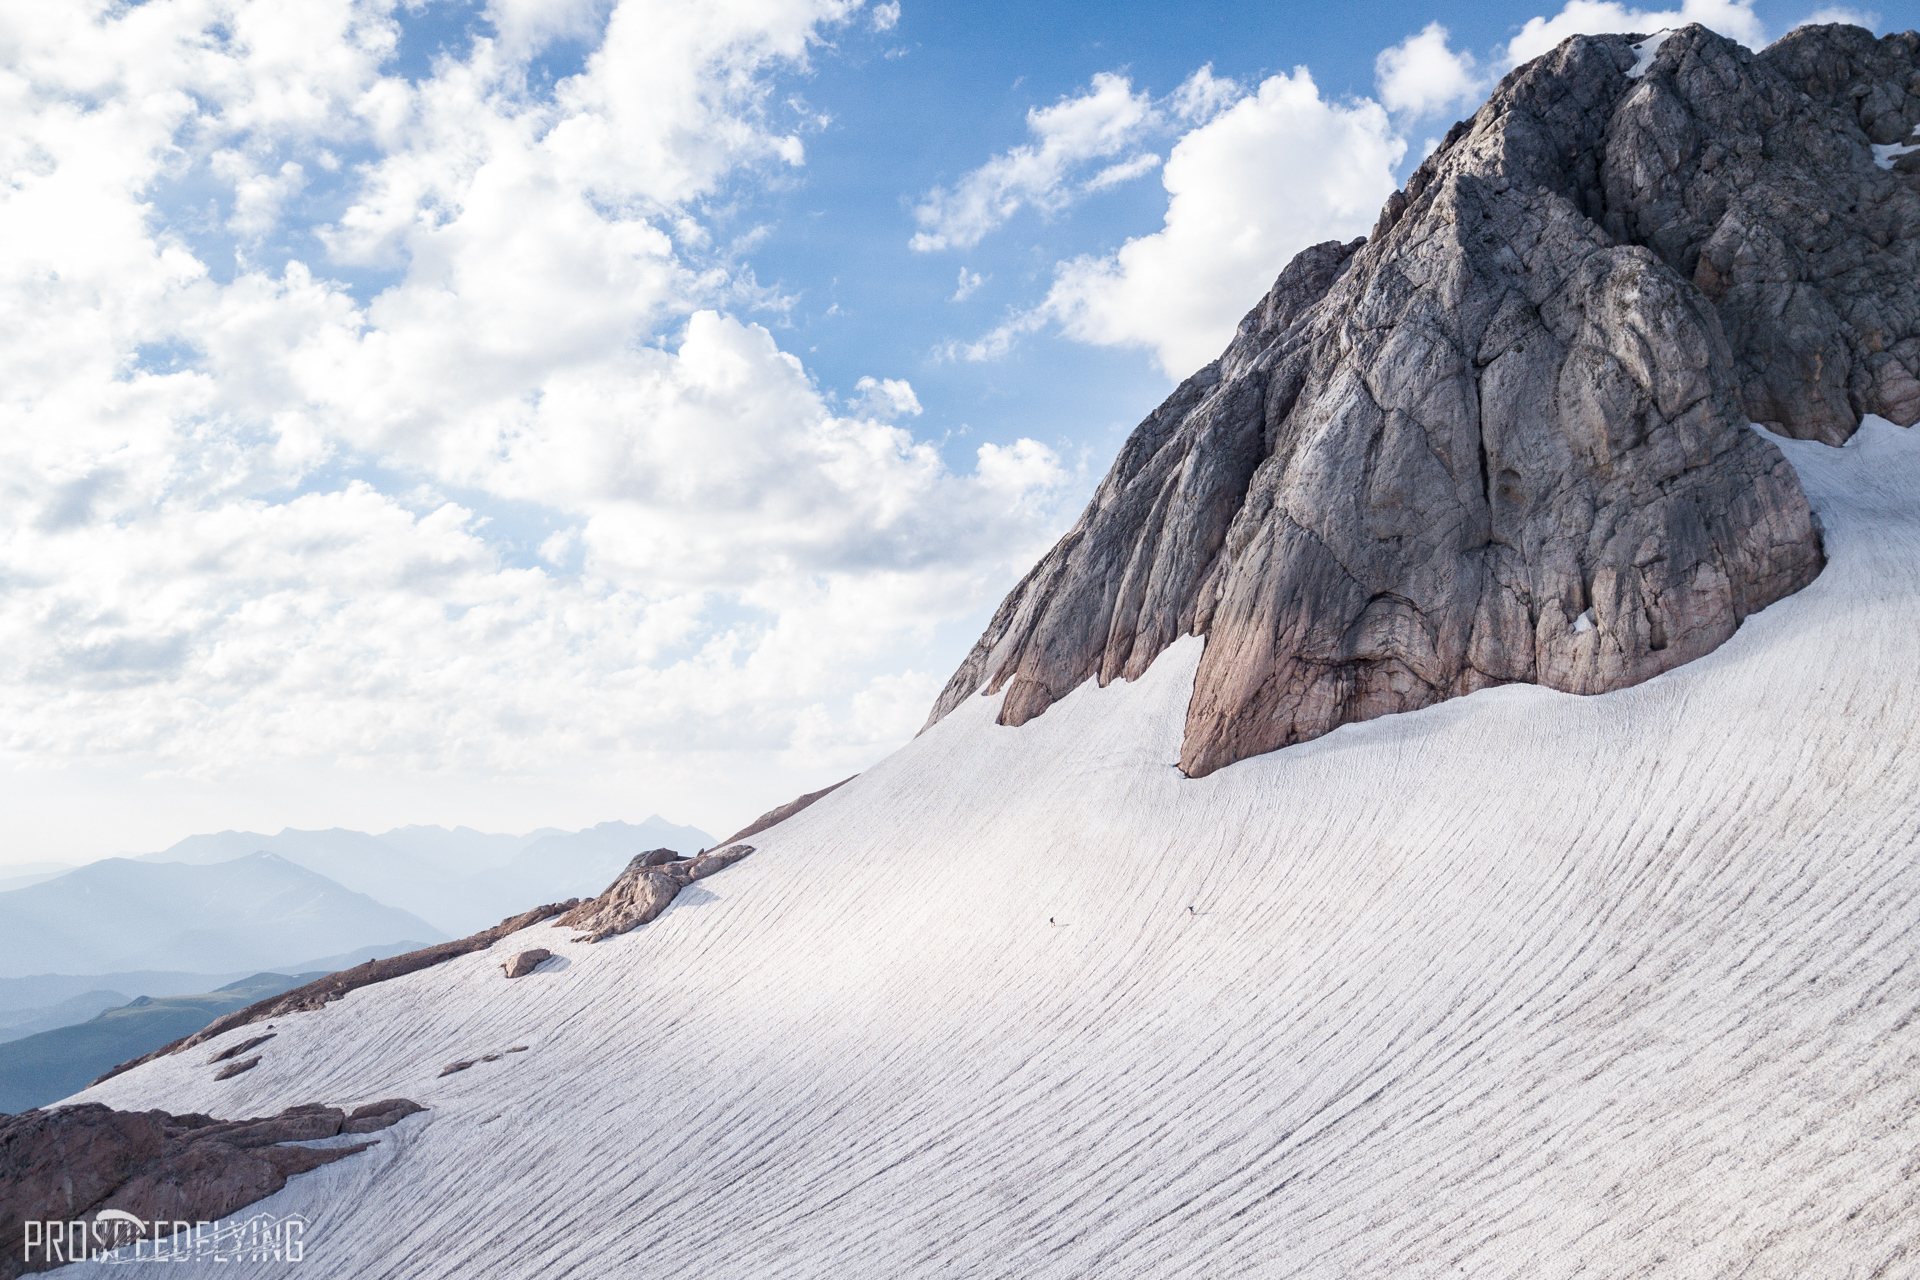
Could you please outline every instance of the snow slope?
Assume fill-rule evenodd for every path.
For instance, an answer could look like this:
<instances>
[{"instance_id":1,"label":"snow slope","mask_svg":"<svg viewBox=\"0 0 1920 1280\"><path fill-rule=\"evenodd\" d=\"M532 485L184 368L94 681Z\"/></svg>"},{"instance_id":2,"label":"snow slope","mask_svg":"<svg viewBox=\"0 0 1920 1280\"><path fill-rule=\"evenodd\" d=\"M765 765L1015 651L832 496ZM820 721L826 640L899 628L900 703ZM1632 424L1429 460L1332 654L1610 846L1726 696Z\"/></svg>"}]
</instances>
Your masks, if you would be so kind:
<instances>
[{"instance_id":1,"label":"snow slope","mask_svg":"<svg viewBox=\"0 0 1920 1280\"><path fill-rule=\"evenodd\" d=\"M146 1066L81 1096L114 1104L247 1116L310 1100L350 1105L398 1094L430 1104L371 1152L306 1176L248 1211L311 1216L306 1264L331 1277L1270 1276L1839 1276L1920 1272L1920 722L1920 436L1872 419L1845 450L1783 440L1826 524L1831 565L1812 587L1754 617L1713 655L1633 689L1590 699L1513 686L1362 725L1189 782L1173 767L1199 641L1183 640L1134 685L1085 686L1021 729L995 727L993 699L977 698L868 773L758 840L755 857L691 889L655 924L591 948L540 925L523 936L560 957L511 984L493 966L518 940L281 1022L259 1069L219 1084L204 1060L229 1039ZM438 1079L441 1064L524 1043L530 1050Z\"/></svg>"}]
</instances>

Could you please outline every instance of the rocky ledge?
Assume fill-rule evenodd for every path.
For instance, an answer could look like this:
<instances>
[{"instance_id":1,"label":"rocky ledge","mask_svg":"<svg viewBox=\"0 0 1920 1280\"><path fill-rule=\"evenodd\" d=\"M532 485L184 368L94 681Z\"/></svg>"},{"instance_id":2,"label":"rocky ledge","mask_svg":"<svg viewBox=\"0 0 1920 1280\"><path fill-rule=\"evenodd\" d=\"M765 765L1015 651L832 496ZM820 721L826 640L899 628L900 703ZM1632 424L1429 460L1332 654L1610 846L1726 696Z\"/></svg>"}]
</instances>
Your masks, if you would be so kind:
<instances>
[{"instance_id":1,"label":"rocky ledge","mask_svg":"<svg viewBox=\"0 0 1920 1280\"><path fill-rule=\"evenodd\" d=\"M1185 723L1181 768L1193 776L1360 721L1515 681L1586 695L1629 686L1714 650L1753 612L1807 585L1824 565L1817 530L1793 469L1750 421L1796 437L1842 442L1869 412L1908 426L1920 416L1920 154L1896 155L1920 125L1920 37L1833 26L1799 28L1758 55L1695 25L1663 37L1577 37L1508 76L1477 115L1457 126L1386 206L1370 238L1315 246L1290 263L1218 360L1190 378L1134 432L1079 522L1008 597L933 709L930 725L974 693L1004 694L999 722L1019 726L1087 679L1134 678L1181 635L1207 637Z\"/></svg>"},{"instance_id":2,"label":"rocky ledge","mask_svg":"<svg viewBox=\"0 0 1920 1280\"><path fill-rule=\"evenodd\" d=\"M53 1266L43 1250L36 1259L26 1259L26 1223L101 1223L100 1242L134 1243L125 1231L129 1219L171 1225L215 1221L280 1190L290 1177L364 1151L372 1142L321 1148L279 1145L379 1131L424 1108L407 1099L389 1099L346 1111L316 1104L292 1107L273 1117L223 1121L201 1114L174 1115L163 1111L125 1112L94 1104L30 1111L0 1119L0 1280Z\"/></svg>"},{"instance_id":3,"label":"rocky ledge","mask_svg":"<svg viewBox=\"0 0 1920 1280\"><path fill-rule=\"evenodd\" d=\"M752 845L735 844L688 859L665 847L635 856L607 890L597 897L580 904L553 922L555 927L572 927L580 932L572 941L595 942L630 931L657 918L685 887L754 853Z\"/></svg>"}]
</instances>

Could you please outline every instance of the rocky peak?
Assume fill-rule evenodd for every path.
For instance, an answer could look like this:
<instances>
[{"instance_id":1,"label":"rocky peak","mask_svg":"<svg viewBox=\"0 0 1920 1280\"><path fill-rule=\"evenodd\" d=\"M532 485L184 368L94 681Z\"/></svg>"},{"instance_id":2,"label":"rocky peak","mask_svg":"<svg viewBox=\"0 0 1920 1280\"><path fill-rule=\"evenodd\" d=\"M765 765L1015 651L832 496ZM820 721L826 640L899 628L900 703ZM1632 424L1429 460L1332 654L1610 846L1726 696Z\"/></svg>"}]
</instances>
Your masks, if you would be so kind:
<instances>
[{"instance_id":1,"label":"rocky peak","mask_svg":"<svg viewBox=\"0 0 1920 1280\"><path fill-rule=\"evenodd\" d=\"M1838 443L1870 412L1910 426L1920 415L1920 154L1901 151L1920 123L1920 38L1835 26L1802 28L1757 55L1695 25L1663 37L1577 37L1511 74L1390 199L1367 240L1311 247L1288 265L1218 360L1187 380L1135 430L1079 522L1009 596L934 708L929 724L975 693L1005 693L1000 723L1019 726L1086 679L1135 678L1180 635L1208 637L1187 716L1181 766L1192 776L1362 720L1513 681L1590 694L1631 685L1713 650L1751 613L1809 583L1824 563L1810 511L1791 466L1749 423Z\"/></svg>"}]
</instances>

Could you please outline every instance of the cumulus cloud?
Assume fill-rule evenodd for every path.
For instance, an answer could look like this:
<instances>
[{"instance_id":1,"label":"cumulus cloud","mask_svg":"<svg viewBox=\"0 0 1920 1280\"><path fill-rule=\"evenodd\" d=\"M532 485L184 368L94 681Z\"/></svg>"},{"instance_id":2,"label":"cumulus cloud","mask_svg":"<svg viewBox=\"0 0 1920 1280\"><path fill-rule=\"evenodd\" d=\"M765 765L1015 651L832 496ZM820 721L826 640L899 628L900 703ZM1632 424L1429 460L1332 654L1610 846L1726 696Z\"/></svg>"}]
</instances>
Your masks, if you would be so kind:
<instances>
[{"instance_id":1,"label":"cumulus cloud","mask_svg":"<svg viewBox=\"0 0 1920 1280\"><path fill-rule=\"evenodd\" d=\"M1761 48L1768 42L1765 27L1753 10L1752 0L1685 0L1679 9L1654 11L1631 8L1617 0L1571 0L1553 17L1536 16L1528 20L1506 46L1506 65L1515 66L1547 52L1567 38L1577 34L1648 33L1698 23L1752 48Z\"/></svg>"},{"instance_id":2,"label":"cumulus cloud","mask_svg":"<svg viewBox=\"0 0 1920 1280\"><path fill-rule=\"evenodd\" d=\"M1237 82L1229 78L1218 78L1213 75L1211 63L1198 69L1177 88L1166 104L1175 120L1188 124L1203 124L1242 97L1243 90Z\"/></svg>"},{"instance_id":3,"label":"cumulus cloud","mask_svg":"<svg viewBox=\"0 0 1920 1280\"><path fill-rule=\"evenodd\" d=\"M952 189L934 188L913 211L921 230L911 239L911 248L924 252L971 245L1026 206L1050 212L1066 206L1075 194L1067 179L1074 169L1088 160L1109 157L1127 148L1154 117L1150 96L1134 92L1127 77L1105 72L1095 75L1087 92L1028 112L1027 127L1037 141L1006 151L963 177Z\"/></svg>"},{"instance_id":4,"label":"cumulus cloud","mask_svg":"<svg viewBox=\"0 0 1920 1280\"><path fill-rule=\"evenodd\" d=\"M279 222L282 204L306 185L303 167L294 161L285 161L274 174L255 173L245 159L231 150L216 152L211 158L211 170L232 185L233 190L232 213L226 224L229 229L246 238L258 237Z\"/></svg>"},{"instance_id":5,"label":"cumulus cloud","mask_svg":"<svg viewBox=\"0 0 1920 1280\"><path fill-rule=\"evenodd\" d=\"M1057 488L1066 481L1067 475L1054 452L1038 442L1023 438L1006 447L987 442L977 449L977 476L984 487L1015 503L1028 501L1034 496Z\"/></svg>"},{"instance_id":6,"label":"cumulus cloud","mask_svg":"<svg viewBox=\"0 0 1920 1280\"><path fill-rule=\"evenodd\" d=\"M981 274L962 267L958 274L956 291L948 300L954 302L961 302L978 290L984 281Z\"/></svg>"},{"instance_id":7,"label":"cumulus cloud","mask_svg":"<svg viewBox=\"0 0 1920 1280\"><path fill-rule=\"evenodd\" d=\"M717 753L803 761L807 743L867 743L903 722L894 705L926 677L900 675L900 647L975 605L1048 535L1060 468L1044 446L1021 441L961 472L900 424L921 410L906 380L875 375L839 403L762 327L734 313L779 303L709 243L702 202L736 179L804 164L802 140L770 108L776 76L805 67L811 45L857 10L842 0L724 0L697 6L491 4L496 33L415 83L387 72L398 32L386 9L303 0L204 5L153 0L138 7L47 6L14 15L0 161L14 177L0 193L0 409L14 428L0 435L0 637L12 659L0 682L0 757L15 764L120 759L194 778L283 758L392 770L520 773ZM316 183L339 213L319 234L327 260L209 262L211 252L272 238ZM544 89L527 72L528 50L583 30L597 42L581 74ZM349 267L380 282L358 294L330 277ZM707 798L738 789L722 769Z\"/></svg>"},{"instance_id":8,"label":"cumulus cloud","mask_svg":"<svg viewBox=\"0 0 1920 1280\"><path fill-rule=\"evenodd\" d=\"M870 26L876 32L883 32L891 30L897 26L900 16L901 7L897 0L888 0L875 6L870 16Z\"/></svg>"},{"instance_id":9,"label":"cumulus cloud","mask_svg":"<svg viewBox=\"0 0 1920 1280\"><path fill-rule=\"evenodd\" d=\"M1435 20L1418 33L1381 52L1375 60L1377 100L1390 111L1423 117L1479 97L1485 87L1470 53L1450 49L1448 29Z\"/></svg>"},{"instance_id":10,"label":"cumulus cloud","mask_svg":"<svg viewBox=\"0 0 1920 1280\"><path fill-rule=\"evenodd\" d=\"M875 418L890 420L901 415L918 416L924 411L909 382L903 379L877 379L871 376L863 376L856 383L858 398L855 402L856 412Z\"/></svg>"},{"instance_id":11,"label":"cumulus cloud","mask_svg":"<svg viewBox=\"0 0 1920 1280\"><path fill-rule=\"evenodd\" d=\"M1085 255L1059 265L1047 299L973 343L954 345L949 354L966 359L990 359L1004 352L1019 335L1056 322L1069 337L1092 344L1143 347L1172 376L1182 376L1219 354L1239 320L1287 260L1311 243L1365 234L1396 184L1392 173L1406 149L1381 105L1370 101L1331 102L1322 97L1305 67L1271 77L1206 123L1185 133L1173 148L1161 177L1170 197L1162 230L1130 240L1110 255Z\"/></svg>"},{"instance_id":12,"label":"cumulus cloud","mask_svg":"<svg viewBox=\"0 0 1920 1280\"><path fill-rule=\"evenodd\" d=\"M611 5L608 0L488 0L484 12L509 60L521 59L558 39L588 40L595 36Z\"/></svg>"},{"instance_id":13,"label":"cumulus cloud","mask_svg":"<svg viewBox=\"0 0 1920 1280\"><path fill-rule=\"evenodd\" d=\"M926 252L973 246L1024 207L1054 214L1084 195L1114 187L1150 173L1161 164L1158 155L1137 150L1137 142L1175 122L1194 122L1209 118L1239 94L1234 81L1214 78L1209 65L1188 78L1164 102L1156 103L1146 92L1135 93L1127 76L1106 72L1095 74L1086 92L1028 112L1027 126L1037 141L1005 151L964 176L952 189L934 187L913 210L920 229L909 243L915 251ZM1110 159L1128 151L1135 154L1103 166L1087 180L1075 177L1089 162Z\"/></svg>"}]
</instances>

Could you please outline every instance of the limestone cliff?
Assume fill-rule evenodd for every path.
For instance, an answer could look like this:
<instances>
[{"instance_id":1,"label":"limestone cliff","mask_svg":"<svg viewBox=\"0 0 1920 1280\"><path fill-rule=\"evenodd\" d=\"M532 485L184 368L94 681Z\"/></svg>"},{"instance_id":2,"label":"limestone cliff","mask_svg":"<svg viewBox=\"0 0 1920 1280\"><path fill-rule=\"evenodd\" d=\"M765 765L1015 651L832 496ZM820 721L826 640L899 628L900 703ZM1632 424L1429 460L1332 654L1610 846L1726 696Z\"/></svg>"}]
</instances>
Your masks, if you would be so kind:
<instances>
[{"instance_id":1,"label":"limestone cliff","mask_svg":"<svg viewBox=\"0 0 1920 1280\"><path fill-rule=\"evenodd\" d=\"M1010 595L934 707L931 724L972 694L1005 692L1000 722L1019 726L1087 679L1135 678L1180 635L1208 638L1187 715L1181 766L1193 776L1363 720L1514 681L1588 694L1629 686L1715 649L1753 612L1809 583L1824 563L1817 533L1793 468L1749 423L1837 444L1870 412L1910 426L1920 414L1920 155L1900 149L1920 124L1920 38L1835 26L1802 28L1757 55L1696 25L1664 37L1577 37L1511 74L1390 199L1370 238L1311 247L1288 265L1219 359L1184 382L1133 434L1078 523Z\"/></svg>"}]
</instances>

